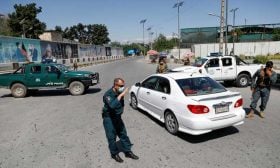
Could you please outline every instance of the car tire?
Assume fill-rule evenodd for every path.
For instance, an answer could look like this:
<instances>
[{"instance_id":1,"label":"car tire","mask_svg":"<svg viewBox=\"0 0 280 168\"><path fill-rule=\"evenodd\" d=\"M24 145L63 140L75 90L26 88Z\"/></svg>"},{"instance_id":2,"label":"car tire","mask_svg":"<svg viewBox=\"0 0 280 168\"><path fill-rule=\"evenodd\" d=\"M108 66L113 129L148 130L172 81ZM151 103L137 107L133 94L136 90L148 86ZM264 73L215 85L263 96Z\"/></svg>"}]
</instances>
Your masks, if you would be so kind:
<instances>
[{"instance_id":1,"label":"car tire","mask_svg":"<svg viewBox=\"0 0 280 168\"><path fill-rule=\"evenodd\" d=\"M134 93L131 93L131 103L130 104L133 109L137 110L138 108L138 102L136 97Z\"/></svg>"},{"instance_id":2,"label":"car tire","mask_svg":"<svg viewBox=\"0 0 280 168\"><path fill-rule=\"evenodd\" d=\"M165 115L165 126L168 132L174 135L178 133L178 129L179 127L178 122L175 116L172 112L168 111L167 111Z\"/></svg>"},{"instance_id":3,"label":"car tire","mask_svg":"<svg viewBox=\"0 0 280 168\"><path fill-rule=\"evenodd\" d=\"M20 83L16 83L14 84L13 84L11 88L11 92L13 96L13 97L17 98L21 98L25 97L27 93L27 89L26 86Z\"/></svg>"},{"instance_id":4,"label":"car tire","mask_svg":"<svg viewBox=\"0 0 280 168\"><path fill-rule=\"evenodd\" d=\"M74 81L70 83L69 88L70 93L74 96L81 95L84 93L85 89L85 87L83 83L79 81Z\"/></svg>"},{"instance_id":5,"label":"car tire","mask_svg":"<svg viewBox=\"0 0 280 168\"><path fill-rule=\"evenodd\" d=\"M246 74L241 74L239 75L238 76L236 82L237 87L247 87L248 86L250 81L250 77Z\"/></svg>"}]
</instances>

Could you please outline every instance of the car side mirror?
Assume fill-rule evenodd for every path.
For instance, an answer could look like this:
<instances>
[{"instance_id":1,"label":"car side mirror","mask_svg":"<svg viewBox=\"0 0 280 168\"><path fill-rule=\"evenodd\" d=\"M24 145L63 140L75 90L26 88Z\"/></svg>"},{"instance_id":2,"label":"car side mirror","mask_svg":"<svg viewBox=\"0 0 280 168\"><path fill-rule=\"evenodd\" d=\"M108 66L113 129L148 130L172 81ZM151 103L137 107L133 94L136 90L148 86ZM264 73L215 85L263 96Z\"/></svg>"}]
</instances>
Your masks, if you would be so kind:
<instances>
[{"instance_id":1,"label":"car side mirror","mask_svg":"<svg viewBox=\"0 0 280 168\"><path fill-rule=\"evenodd\" d=\"M136 87L140 87L141 85L140 81L139 83L138 81L135 85Z\"/></svg>"},{"instance_id":2,"label":"car side mirror","mask_svg":"<svg viewBox=\"0 0 280 168\"><path fill-rule=\"evenodd\" d=\"M205 68L208 68L210 66L207 64L206 63Z\"/></svg>"}]
</instances>

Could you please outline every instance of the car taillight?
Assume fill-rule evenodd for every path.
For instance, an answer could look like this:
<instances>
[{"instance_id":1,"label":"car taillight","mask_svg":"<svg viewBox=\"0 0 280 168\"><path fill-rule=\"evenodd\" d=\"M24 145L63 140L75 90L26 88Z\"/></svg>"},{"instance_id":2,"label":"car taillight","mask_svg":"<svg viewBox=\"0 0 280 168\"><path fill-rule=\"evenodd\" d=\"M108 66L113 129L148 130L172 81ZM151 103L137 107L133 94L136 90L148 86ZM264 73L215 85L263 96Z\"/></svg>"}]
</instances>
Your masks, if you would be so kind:
<instances>
[{"instance_id":1,"label":"car taillight","mask_svg":"<svg viewBox=\"0 0 280 168\"><path fill-rule=\"evenodd\" d=\"M208 113L209 112L209 108L203 105L187 105L187 107L192 113L197 114L201 114Z\"/></svg>"},{"instance_id":2,"label":"car taillight","mask_svg":"<svg viewBox=\"0 0 280 168\"><path fill-rule=\"evenodd\" d=\"M243 99L241 98L237 100L234 105L235 108L240 107L243 105Z\"/></svg>"}]
</instances>

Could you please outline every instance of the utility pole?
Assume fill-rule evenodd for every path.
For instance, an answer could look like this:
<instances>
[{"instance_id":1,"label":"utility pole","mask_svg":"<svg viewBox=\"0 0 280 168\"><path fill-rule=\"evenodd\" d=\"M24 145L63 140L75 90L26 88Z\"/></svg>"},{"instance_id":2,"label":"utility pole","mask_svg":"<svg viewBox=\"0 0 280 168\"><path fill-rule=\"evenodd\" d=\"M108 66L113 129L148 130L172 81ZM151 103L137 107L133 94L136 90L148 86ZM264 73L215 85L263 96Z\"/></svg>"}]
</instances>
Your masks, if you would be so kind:
<instances>
[{"instance_id":1,"label":"utility pole","mask_svg":"<svg viewBox=\"0 0 280 168\"><path fill-rule=\"evenodd\" d=\"M140 21L140 24L143 24L143 54L145 57L145 41L144 38L145 40L144 33L144 25L147 20L148 19L144 19Z\"/></svg>"},{"instance_id":2,"label":"utility pole","mask_svg":"<svg viewBox=\"0 0 280 168\"><path fill-rule=\"evenodd\" d=\"M178 20L178 47L179 59L180 61L180 40L181 42L180 35L180 21L179 14L180 10L179 10L181 6L182 6L184 2L183 1L179 2L179 0L177 0L177 2L173 7L173 8L177 8Z\"/></svg>"},{"instance_id":3,"label":"utility pole","mask_svg":"<svg viewBox=\"0 0 280 168\"><path fill-rule=\"evenodd\" d=\"M224 28L224 19L225 21L224 17L225 5L225 0L221 0L221 13L220 18L221 16L220 23L220 40L219 47L219 51L223 56L223 45L224 39L223 41L224 36L223 38Z\"/></svg>"},{"instance_id":4,"label":"utility pole","mask_svg":"<svg viewBox=\"0 0 280 168\"><path fill-rule=\"evenodd\" d=\"M226 6L226 10L225 25L226 29L225 34L225 55L228 55L228 49L227 45L228 41L228 0L225 0Z\"/></svg>"},{"instance_id":5,"label":"utility pole","mask_svg":"<svg viewBox=\"0 0 280 168\"><path fill-rule=\"evenodd\" d=\"M236 35L235 28L235 12L240 8L234 8L236 9L231 9L230 12L233 12L233 32L234 30L233 35L233 49L232 50L234 55L235 53L235 38L237 34Z\"/></svg>"}]
</instances>

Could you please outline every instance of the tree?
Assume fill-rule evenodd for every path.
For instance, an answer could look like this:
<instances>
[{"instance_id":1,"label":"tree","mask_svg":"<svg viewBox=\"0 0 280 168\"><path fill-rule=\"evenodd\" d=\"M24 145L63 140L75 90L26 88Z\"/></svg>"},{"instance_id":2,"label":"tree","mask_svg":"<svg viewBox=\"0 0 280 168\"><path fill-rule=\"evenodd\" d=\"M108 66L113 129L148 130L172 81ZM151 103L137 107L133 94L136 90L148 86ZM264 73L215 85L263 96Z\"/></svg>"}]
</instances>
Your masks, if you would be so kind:
<instances>
[{"instance_id":1,"label":"tree","mask_svg":"<svg viewBox=\"0 0 280 168\"><path fill-rule=\"evenodd\" d=\"M122 47L121 43L116 41L113 42L112 43L111 41L110 46L115 47Z\"/></svg>"},{"instance_id":2,"label":"tree","mask_svg":"<svg viewBox=\"0 0 280 168\"><path fill-rule=\"evenodd\" d=\"M109 34L105 25L95 24L84 25L81 23L78 24L70 27L65 28L64 32L63 33L63 37L65 38L72 39L70 40L78 39L80 43L91 44L99 45L106 44L111 41L110 40L108 37Z\"/></svg>"},{"instance_id":3,"label":"tree","mask_svg":"<svg viewBox=\"0 0 280 168\"><path fill-rule=\"evenodd\" d=\"M108 44L109 41L110 43L110 39L108 37L109 34L106 26L101 24L94 24L87 28L91 28L89 29L92 33L92 38L91 40L93 44L98 45L104 44Z\"/></svg>"},{"instance_id":4,"label":"tree","mask_svg":"<svg viewBox=\"0 0 280 168\"><path fill-rule=\"evenodd\" d=\"M280 41L280 28L275 28L273 31L273 37L272 37L274 41Z\"/></svg>"},{"instance_id":5,"label":"tree","mask_svg":"<svg viewBox=\"0 0 280 168\"><path fill-rule=\"evenodd\" d=\"M55 26L55 31L61 33L63 33L63 31L61 27L62 26Z\"/></svg>"},{"instance_id":6,"label":"tree","mask_svg":"<svg viewBox=\"0 0 280 168\"><path fill-rule=\"evenodd\" d=\"M46 24L38 19L37 20L37 15L42 12L42 8L40 7L36 8L36 3L29 3L31 4L24 5L18 4L20 5L15 4L14 6L15 12L8 14L9 17L8 24L14 36L18 36L23 35L30 38L38 38L38 36L44 32L46 28Z\"/></svg>"},{"instance_id":7,"label":"tree","mask_svg":"<svg viewBox=\"0 0 280 168\"><path fill-rule=\"evenodd\" d=\"M0 19L0 35L4 35L7 36L11 35L11 31L9 26L8 25L8 18L2 17Z\"/></svg>"},{"instance_id":8,"label":"tree","mask_svg":"<svg viewBox=\"0 0 280 168\"><path fill-rule=\"evenodd\" d=\"M157 38L153 44L154 49L158 51L163 51L171 49L175 46L177 46L176 42L177 42L176 38L170 39L172 40L167 40L165 36L162 34L160 34L158 38Z\"/></svg>"}]
</instances>

